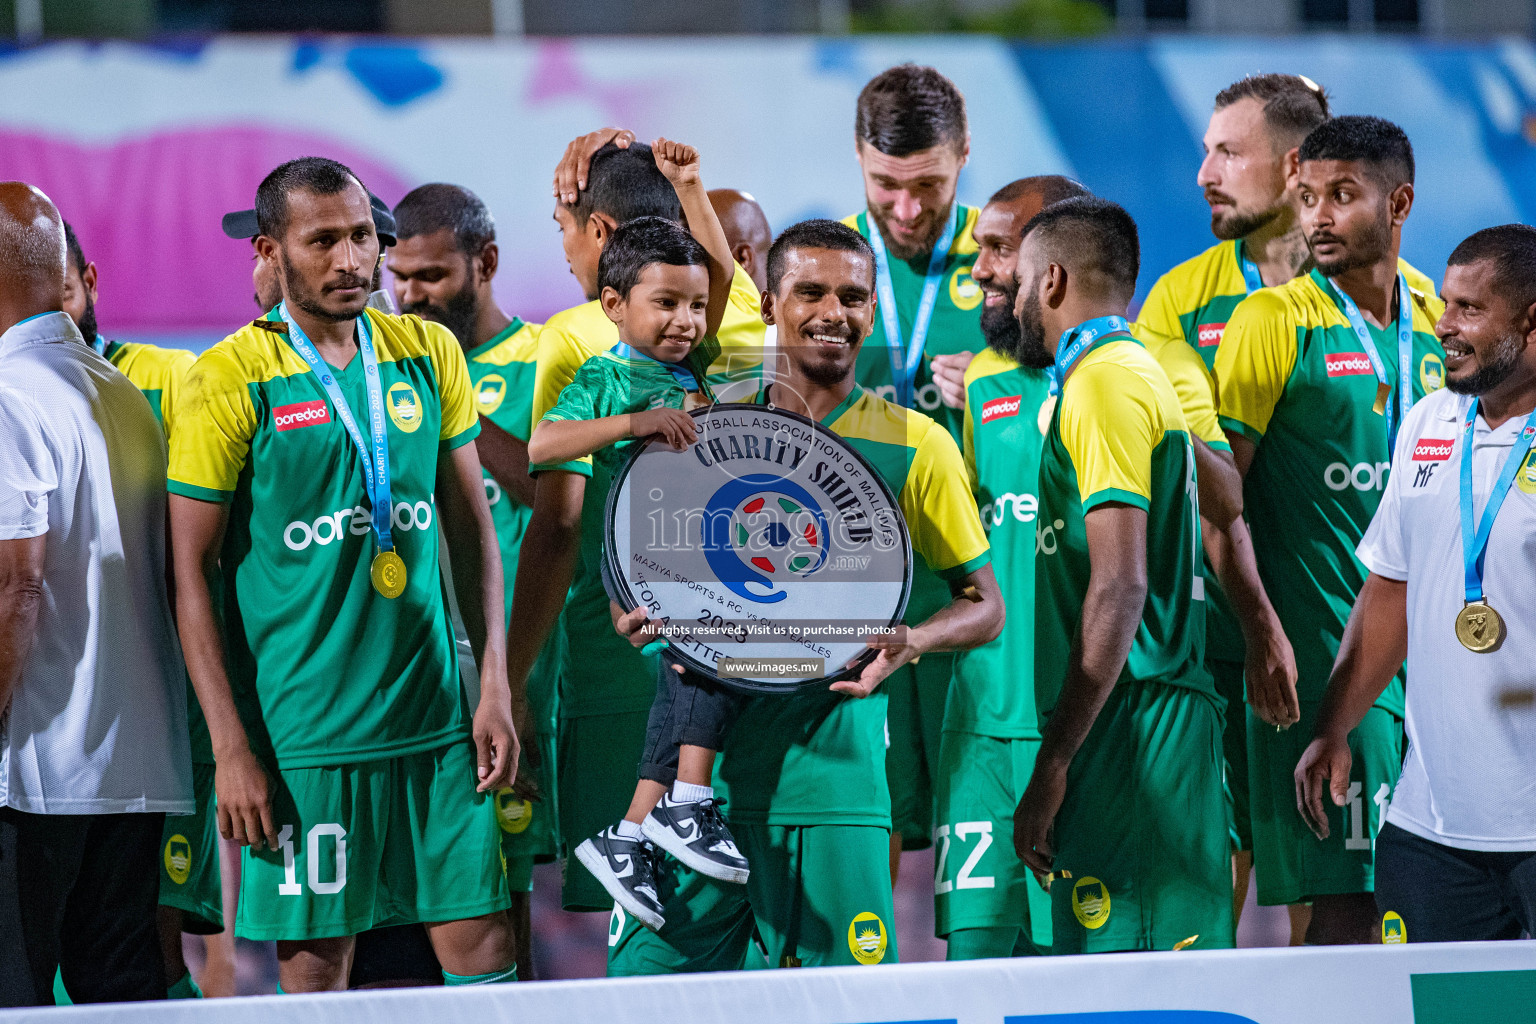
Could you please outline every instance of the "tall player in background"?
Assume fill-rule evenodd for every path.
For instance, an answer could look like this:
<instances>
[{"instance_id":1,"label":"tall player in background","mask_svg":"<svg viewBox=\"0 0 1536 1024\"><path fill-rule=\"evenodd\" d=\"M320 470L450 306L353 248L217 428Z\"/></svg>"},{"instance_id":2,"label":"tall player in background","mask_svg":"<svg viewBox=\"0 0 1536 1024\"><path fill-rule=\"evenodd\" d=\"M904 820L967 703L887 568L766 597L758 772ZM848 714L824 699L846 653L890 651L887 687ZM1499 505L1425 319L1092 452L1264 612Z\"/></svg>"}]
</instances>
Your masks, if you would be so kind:
<instances>
[{"instance_id":1,"label":"tall player in background","mask_svg":"<svg viewBox=\"0 0 1536 1024\"><path fill-rule=\"evenodd\" d=\"M1209 511L1205 493L1215 479L1240 488L1229 447L1215 419L1215 393L1210 371L1225 325L1237 303L1257 288L1287 282L1311 262L1296 210L1296 149L1308 133L1331 116L1325 92L1308 78L1285 74L1262 74L1242 79L1218 93L1203 144L1205 155L1195 179L1211 208L1211 228L1219 243L1161 276L1149 294L1133 330L1172 380L1193 432L1209 446L1201 456L1202 513ZM1238 517L1222 531L1206 517L1202 530L1212 585L1208 590L1206 665L1226 703L1223 742L1233 819L1234 919L1240 916L1247 894L1253 858L1247 746L1247 702L1264 723L1285 728L1297 721L1294 654L1259 578L1246 521ZM1292 937L1299 943L1305 921Z\"/></svg>"},{"instance_id":2,"label":"tall player in background","mask_svg":"<svg viewBox=\"0 0 1536 1024\"><path fill-rule=\"evenodd\" d=\"M1022 229L1041 209L1063 199L1089 194L1080 184L1056 175L1021 179L1001 188L981 210L974 230L979 250L972 274L985 295L980 325L987 347L971 361L965 373L966 405L962 451L993 554L993 567L1011 611L998 638L957 657L940 741L936 796L935 934L947 939L949 960L1033 954L1050 951L1051 900L1012 850L1013 814L1031 773L1040 738L1033 683L1034 613L1034 560L1037 547L1037 490L1039 455L1053 404L1047 372L1018 364L1020 333L1013 309L1017 295L1016 266Z\"/></svg>"},{"instance_id":3,"label":"tall player in background","mask_svg":"<svg viewBox=\"0 0 1536 1024\"><path fill-rule=\"evenodd\" d=\"M963 373L978 344L983 293L970 274L978 251L973 233L979 211L956 202L959 175L969 156L969 137L964 98L952 82L933 68L903 63L867 82L857 101L854 141L865 187L866 210L843 221L870 241L876 256L878 300L873 333L863 347L858 366L859 382L888 400L935 418L959 442L963 429ZM902 850L929 847L933 837L934 789L946 695L953 669L953 655L941 654L906 665L885 684L890 697L888 771L892 794L892 870L895 875ZM909 606L919 619L948 602L947 587L929 572L915 576Z\"/></svg>"},{"instance_id":4,"label":"tall player in background","mask_svg":"<svg viewBox=\"0 0 1536 1024\"><path fill-rule=\"evenodd\" d=\"M171 997L194 997L202 993L183 960L182 931L206 937L204 979L212 979L209 995L234 995L234 931L224 929L218 831L213 805L213 757L205 721L188 680L188 723L191 743L196 811L190 816L167 816L161 842L160 903L157 919L168 990ZM74 319L85 342L119 368L145 396L167 436L182 380L194 361L192 352L144 344L110 341L100 336L96 316L98 267L87 259L71 224L64 222L67 255L63 311Z\"/></svg>"},{"instance_id":5,"label":"tall player in background","mask_svg":"<svg viewBox=\"0 0 1536 1024\"><path fill-rule=\"evenodd\" d=\"M514 629L508 632L508 673L514 694L519 693L563 610L566 635L579 641L568 646L560 666L559 806L561 835L576 837L593 835L624 815L635 787L635 769L641 758L648 713L656 692L656 662L614 633L600 569L608 474L589 458L532 469L537 482L532 514L522 544L513 599ZM676 191L657 167L649 147L636 142L632 133L608 127L572 141L555 171L555 217L571 272L590 301L551 316L539 336L532 420L542 419L585 361L617 346L619 333L596 299L598 261L614 229L640 216L659 216L680 223L683 215ZM713 384L736 372L755 374L761 365L763 332L759 294L749 275L737 268L718 337L722 351L708 371ZM564 867L563 906L569 910L610 912L614 900L580 863L569 857Z\"/></svg>"},{"instance_id":6,"label":"tall player in background","mask_svg":"<svg viewBox=\"0 0 1536 1024\"><path fill-rule=\"evenodd\" d=\"M1216 354L1215 373L1221 418L1245 484L1245 502L1262 580L1296 653L1300 718L1296 728L1282 732L1250 719L1249 749L1255 863L1259 904L1313 904L1304 939L1309 944L1370 942L1376 934L1373 845L1402 765L1403 686L1400 673L1351 734L1353 769L1346 805L1315 838L1296 809L1292 772L1314 733L1317 715L1348 616L1367 573L1354 553L1381 499L1397 429L1414 401L1444 384L1444 352L1433 330L1444 304L1412 285L1399 259L1402 231L1414 200L1412 148L1400 127L1376 118L1347 115L1314 128L1298 148L1299 222L1316 264L1310 272L1281 286L1258 290L1234 309Z\"/></svg>"}]
</instances>

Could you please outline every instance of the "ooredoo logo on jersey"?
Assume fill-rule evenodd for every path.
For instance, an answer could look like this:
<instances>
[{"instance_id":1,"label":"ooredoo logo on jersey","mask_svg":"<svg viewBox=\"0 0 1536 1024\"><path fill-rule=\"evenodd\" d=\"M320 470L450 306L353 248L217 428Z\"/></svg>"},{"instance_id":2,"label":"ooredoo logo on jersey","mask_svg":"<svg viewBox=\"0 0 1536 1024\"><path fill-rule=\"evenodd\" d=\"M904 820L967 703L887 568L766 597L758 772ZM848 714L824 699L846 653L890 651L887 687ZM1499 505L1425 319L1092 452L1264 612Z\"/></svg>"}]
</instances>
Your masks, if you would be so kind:
<instances>
[{"instance_id":1,"label":"ooredoo logo on jersey","mask_svg":"<svg viewBox=\"0 0 1536 1024\"><path fill-rule=\"evenodd\" d=\"M1448 460L1454 449L1454 439L1421 438L1416 442L1411 460L1418 462L1438 462Z\"/></svg>"},{"instance_id":2,"label":"ooredoo logo on jersey","mask_svg":"<svg viewBox=\"0 0 1536 1024\"><path fill-rule=\"evenodd\" d=\"M1019 412L1022 395L1014 395L992 399L983 403L981 421L985 424L997 419L1016 416Z\"/></svg>"},{"instance_id":3,"label":"ooredoo logo on jersey","mask_svg":"<svg viewBox=\"0 0 1536 1024\"><path fill-rule=\"evenodd\" d=\"M272 411L274 426L277 431L286 431L331 422L329 408L323 399L309 401L274 407Z\"/></svg>"},{"instance_id":4,"label":"ooredoo logo on jersey","mask_svg":"<svg viewBox=\"0 0 1536 1024\"><path fill-rule=\"evenodd\" d=\"M1374 375L1374 369L1368 356L1363 352L1351 353L1327 353L1324 358L1328 377L1362 375Z\"/></svg>"}]
</instances>

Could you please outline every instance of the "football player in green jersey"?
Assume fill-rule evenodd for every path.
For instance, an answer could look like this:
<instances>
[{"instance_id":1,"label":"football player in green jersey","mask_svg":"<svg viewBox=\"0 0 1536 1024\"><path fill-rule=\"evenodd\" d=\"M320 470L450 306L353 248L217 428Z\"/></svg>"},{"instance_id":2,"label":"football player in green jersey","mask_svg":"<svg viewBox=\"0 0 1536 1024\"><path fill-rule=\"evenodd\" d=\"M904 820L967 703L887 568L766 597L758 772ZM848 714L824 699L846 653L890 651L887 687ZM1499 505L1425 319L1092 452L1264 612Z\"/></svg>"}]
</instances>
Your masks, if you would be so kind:
<instances>
[{"instance_id":1,"label":"football player in green jersey","mask_svg":"<svg viewBox=\"0 0 1536 1024\"><path fill-rule=\"evenodd\" d=\"M800 413L841 437L869 461L897 496L918 562L947 581L950 600L936 612L915 614L909 602L905 624L894 636L867 641L881 652L858 678L834 683L828 691L749 698L725 747L717 777L728 787L731 828L753 869L745 886L726 885L679 868L666 908L667 925L658 933L645 930L616 910L610 935L610 975L737 968L746 960L754 923L773 966L867 965L897 960L888 861L891 804L885 769L885 683L903 663L935 651L969 649L996 637L1004 622L1001 596L958 449L946 430L928 417L881 398L856 382L856 361L874 315L873 252L857 232L834 221L812 220L787 228L770 250L763 318L777 327L782 361L775 379L751 401ZM644 624L632 615L618 624L642 641Z\"/></svg>"},{"instance_id":2,"label":"football player in green jersey","mask_svg":"<svg viewBox=\"0 0 1536 1024\"><path fill-rule=\"evenodd\" d=\"M1036 573L1035 691L1044 726L1034 770L1015 814L1015 849L1031 870L1051 875L1053 954L1233 945L1230 868L1221 763L1219 698L1203 665L1204 623L1198 499L1193 445L1176 394L1160 366L1130 333L1124 314L1135 287L1139 258L1136 225L1122 208L1104 200L1076 197L1046 208L1026 227L1017 262L1022 363L1051 371L1061 388L1040 459L1040 521Z\"/></svg>"},{"instance_id":3,"label":"football player in green jersey","mask_svg":"<svg viewBox=\"0 0 1536 1024\"><path fill-rule=\"evenodd\" d=\"M355 933L383 925L426 923L449 985L514 980L515 963L492 792L511 783L518 753L505 678L500 562L473 441L478 429L462 350L442 327L365 309L380 248L365 189L347 167L321 158L303 158L275 169L257 189L258 251L278 269L285 297L273 320L260 320L200 356L186 382L172 433L171 510L181 640L213 740L220 831L246 845L238 930L249 937L278 939L280 986L289 992L341 988ZM469 720L439 574L439 537L450 553L456 591L481 671L478 705ZM217 568L224 586L217 604L209 586Z\"/></svg>"},{"instance_id":4,"label":"football player in green jersey","mask_svg":"<svg viewBox=\"0 0 1536 1024\"><path fill-rule=\"evenodd\" d=\"M1221 419L1245 484L1245 502L1263 583L1296 650L1300 715L1298 727L1283 733L1250 719L1249 758L1258 902L1313 905L1304 940L1310 944L1370 942L1376 933L1373 842L1402 766L1402 682L1389 687L1350 738L1354 752L1349 801L1327 839L1314 838L1296 808L1292 771L1313 734L1316 716L1352 604L1367 574L1354 553L1381 498L1396 428L1415 400L1444 384L1444 353L1433 331L1442 303L1411 285L1397 255L1414 196L1412 148L1401 128L1379 119L1351 116L1325 121L1299 146L1299 215L1316 267L1284 285L1259 290L1239 304L1227 325L1215 365Z\"/></svg>"},{"instance_id":5,"label":"football player in green jersey","mask_svg":"<svg viewBox=\"0 0 1536 1024\"><path fill-rule=\"evenodd\" d=\"M964 372L978 345L983 294L970 273L978 252L973 232L979 211L956 202L959 175L968 159L970 142L963 96L951 81L932 67L904 64L886 70L865 85L857 100L854 141L865 188L866 210L843 221L869 240L876 253L878 302L872 335L862 348L858 366L859 382L883 397L933 417L959 441L963 430ZM893 804L892 871L897 872L901 849L922 849L932 843L935 775L946 696L954 657L942 654L906 667L886 684L891 703L888 765ZM946 599L942 584L928 573L914 580L914 598L921 607L939 607Z\"/></svg>"},{"instance_id":6,"label":"football player in green jersey","mask_svg":"<svg viewBox=\"0 0 1536 1024\"><path fill-rule=\"evenodd\" d=\"M1040 737L1033 697L1034 569L1039 451L1052 404L1047 373L1017 363L1020 333L1013 309L1017 289L1015 268L1022 229L1045 205L1089 192L1077 183L1058 175L1015 180L993 195L976 220L979 251L973 274L985 295L981 325L987 348L966 368L966 417L962 449L993 554L993 567L1012 610L1000 637L957 657L940 743L936 798L935 924L952 960L1032 954L1050 949L1050 900L1011 850L1013 814L1028 778Z\"/></svg>"}]
</instances>

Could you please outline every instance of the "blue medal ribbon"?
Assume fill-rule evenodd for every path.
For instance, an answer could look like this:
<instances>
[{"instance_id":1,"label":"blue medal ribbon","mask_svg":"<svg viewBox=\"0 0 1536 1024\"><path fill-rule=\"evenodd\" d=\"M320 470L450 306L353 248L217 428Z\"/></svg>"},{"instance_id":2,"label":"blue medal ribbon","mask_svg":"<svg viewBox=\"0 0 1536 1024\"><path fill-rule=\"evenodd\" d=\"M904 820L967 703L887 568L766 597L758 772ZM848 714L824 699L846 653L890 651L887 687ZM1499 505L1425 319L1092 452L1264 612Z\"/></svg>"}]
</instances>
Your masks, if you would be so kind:
<instances>
[{"instance_id":1,"label":"blue medal ribbon","mask_svg":"<svg viewBox=\"0 0 1536 1024\"><path fill-rule=\"evenodd\" d=\"M1246 292L1250 295L1265 286L1256 262L1247 256L1240 238L1236 243L1236 253L1246 285Z\"/></svg>"},{"instance_id":2,"label":"blue medal ribbon","mask_svg":"<svg viewBox=\"0 0 1536 1024\"><path fill-rule=\"evenodd\" d=\"M956 202L942 235L932 250L920 300L913 322L911 338L903 342L898 311L887 251L878 224L872 214L866 214L869 228L869 241L875 253L877 295L889 353L897 404L913 408L915 379L923 356L926 339L950 251L957 233L961 209Z\"/></svg>"},{"instance_id":3,"label":"blue medal ribbon","mask_svg":"<svg viewBox=\"0 0 1536 1024\"><path fill-rule=\"evenodd\" d=\"M687 392L702 392L703 388L696 374L685 363L669 363L658 359L638 350L624 342L620 341L613 350L618 355L627 359L637 361L648 360L665 368Z\"/></svg>"},{"instance_id":4,"label":"blue medal ribbon","mask_svg":"<svg viewBox=\"0 0 1536 1024\"><path fill-rule=\"evenodd\" d=\"M322 360L314 345L291 316L283 302L276 310L288 328L288 342L308 365L325 396L330 402L362 459L367 495L371 506L372 524L381 552L393 551L391 524L392 504L385 409L377 359L371 337L371 328L366 311L356 319L359 356L363 362L371 435L371 453L331 367Z\"/></svg>"},{"instance_id":5,"label":"blue medal ribbon","mask_svg":"<svg viewBox=\"0 0 1536 1024\"><path fill-rule=\"evenodd\" d=\"M1109 336L1123 334L1127 336L1124 340L1135 340L1124 316L1112 315L1089 320L1063 333L1059 342L1055 363L1047 370L1050 380L1050 395L1058 394L1066 377L1076 362L1103 341L1111 340Z\"/></svg>"},{"instance_id":6,"label":"blue medal ribbon","mask_svg":"<svg viewBox=\"0 0 1536 1024\"><path fill-rule=\"evenodd\" d=\"M1411 378L1412 362L1412 300L1405 278L1398 273L1396 329L1398 340L1398 361L1399 377L1397 387L1393 389L1383 360L1368 327L1353 300L1330 280L1320 274L1340 306L1363 347L1379 383L1392 391L1383 412L1386 427L1389 456L1394 452L1398 428L1414 403Z\"/></svg>"},{"instance_id":7,"label":"blue medal ribbon","mask_svg":"<svg viewBox=\"0 0 1536 1024\"><path fill-rule=\"evenodd\" d=\"M1475 396L1469 405L1464 426L1460 473L1460 513L1464 566L1465 599L1469 603L1484 601L1483 566L1492 526L1519 469L1536 441L1536 410L1529 415L1520 434L1502 466L1475 532L1473 527L1472 452L1479 400Z\"/></svg>"}]
</instances>

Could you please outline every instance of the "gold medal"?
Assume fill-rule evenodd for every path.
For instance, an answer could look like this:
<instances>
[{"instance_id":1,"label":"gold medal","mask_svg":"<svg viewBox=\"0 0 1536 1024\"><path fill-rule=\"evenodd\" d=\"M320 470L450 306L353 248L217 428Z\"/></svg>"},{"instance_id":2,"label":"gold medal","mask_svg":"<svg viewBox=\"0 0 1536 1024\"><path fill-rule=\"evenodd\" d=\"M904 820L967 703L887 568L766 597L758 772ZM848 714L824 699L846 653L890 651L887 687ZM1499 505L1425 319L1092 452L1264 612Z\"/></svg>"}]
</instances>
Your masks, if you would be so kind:
<instances>
[{"instance_id":1,"label":"gold medal","mask_svg":"<svg viewBox=\"0 0 1536 1024\"><path fill-rule=\"evenodd\" d=\"M396 551L380 551L371 562L370 576L374 587L384 598L395 599L404 592L407 581L407 572L405 564Z\"/></svg>"},{"instance_id":2,"label":"gold medal","mask_svg":"<svg viewBox=\"0 0 1536 1024\"><path fill-rule=\"evenodd\" d=\"M1504 634L1504 626L1500 615L1484 602L1468 602L1458 614L1455 621L1455 630L1458 640L1469 650L1476 653L1485 653L1497 648L1502 641Z\"/></svg>"}]
</instances>

